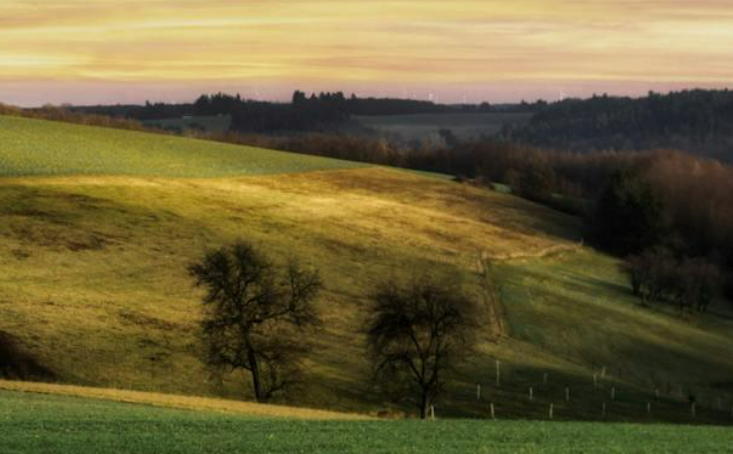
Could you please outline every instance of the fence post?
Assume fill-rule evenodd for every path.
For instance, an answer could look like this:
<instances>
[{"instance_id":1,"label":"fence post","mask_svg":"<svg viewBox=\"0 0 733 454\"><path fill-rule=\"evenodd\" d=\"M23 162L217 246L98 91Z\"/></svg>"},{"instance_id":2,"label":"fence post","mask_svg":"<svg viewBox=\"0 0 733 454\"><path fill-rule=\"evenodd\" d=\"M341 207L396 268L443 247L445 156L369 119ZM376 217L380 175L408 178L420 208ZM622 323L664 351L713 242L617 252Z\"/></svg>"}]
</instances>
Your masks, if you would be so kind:
<instances>
[{"instance_id":1,"label":"fence post","mask_svg":"<svg viewBox=\"0 0 733 454\"><path fill-rule=\"evenodd\" d=\"M491 417L492 420L496 420L495 409L495 407L493 401L490 405L490 409Z\"/></svg>"},{"instance_id":2,"label":"fence post","mask_svg":"<svg viewBox=\"0 0 733 454\"><path fill-rule=\"evenodd\" d=\"M605 378L606 373L606 369L605 365L602 369L601 375L601 379L604 380Z\"/></svg>"},{"instance_id":3,"label":"fence post","mask_svg":"<svg viewBox=\"0 0 733 454\"><path fill-rule=\"evenodd\" d=\"M549 418L551 421L554 417L554 404L552 403L550 403L549 410Z\"/></svg>"},{"instance_id":4,"label":"fence post","mask_svg":"<svg viewBox=\"0 0 733 454\"><path fill-rule=\"evenodd\" d=\"M566 402L570 402L570 387L567 387L565 388Z\"/></svg>"},{"instance_id":5,"label":"fence post","mask_svg":"<svg viewBox=\"0 0 733 454\"><path fill-rule=\"evenodd\" d=\"M481 399L481 385L479 382L477 385L476 395L477 397L477 401L480 401Z\"/></svg>"},{"instance_id":6,"label":"fence post","mask_svg":"<svg viewBox=\"0 0 733 454\"><path fill-rule=\"evenodd\" d=\"M605 401L602 404L602 416L605 420L606 417L607 411L607 405Z\"/></svg>"},{"instance_id":7,"label":"fence post","mask_svg":"<svg viewBox=\"0 0 733 454\"><path fill-rule=\"evenodd\" d=\"M500 362L497 358L496 363L496 386L499 387L500 387L501 379L501 375Z\"/></svg>"},{"instance_id":8,"label":"fence post","mask_svg":"<svg viewBox=\"0 0 733 454\"><path fill-rule=\"evenodd\" d=\"M696 418L696 404L694 401L691 406L691 414L693 418Z\"/></svg>"},{"instance_id":9,"label":"fence post","mask_svg":"<svg viewBox=\"0 0 733 454\"><path fill-rule=\"evenodd\" d=\"M430 408L431 421L435 421L436 417L435 416L435 409L434 405L431 405Z\"/></svg>"}]
</instances>

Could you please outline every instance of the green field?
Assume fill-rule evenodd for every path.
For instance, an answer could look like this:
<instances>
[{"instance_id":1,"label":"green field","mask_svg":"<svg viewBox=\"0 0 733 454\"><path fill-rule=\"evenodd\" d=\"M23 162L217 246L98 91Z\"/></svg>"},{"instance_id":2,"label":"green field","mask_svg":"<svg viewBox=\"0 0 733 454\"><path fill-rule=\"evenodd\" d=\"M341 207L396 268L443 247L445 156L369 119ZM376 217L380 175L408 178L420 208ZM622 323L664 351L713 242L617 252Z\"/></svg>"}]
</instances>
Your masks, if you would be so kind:
<instances>
[{"instance_id":1,"label":"green field","mask_svg":"<svg viewBox=\"0 0 733 454\"><path fill-rule=\"evenodd\" d=\"M6 116L0 116L0 177L68 175L127 175L187 178L274 174L286 172L297 172L330 169L360 167L355 163L323 158L170 136L67 124L63 123Z\"/></svg>"},{"instance_id":2,"label":"green field","mask_svg":"<svg viewBox=\"0 0 733 454\"><path fill-rule=\"evenodd\" d=\"M712 454L729 452L733 436L728 428L687 427L586 423L507 422L440 420L434 422L408 421L295 421L276 418L267 419L198 411L186 411L67 397L22 394L0 391L0 427L2 431L2 452L6 454L98 453L107 452L138 454L155 453L258 453L368 454L426 453L445 454L485 453L499 454L530 453L662 453L666 454L700 452Z\"/></svg>"},{"instance_id":3,"label":"green field","mask_svg":"<svg viewBox=\"0 0 733 454\"><path fill-rule=\"evenodd\" d=\"M448 129L458 138L464 140L478 139L484 136L493 136L502 130L505 125L520 125L526 123L533 114L523 113L453 113L451 114L430 114L408 115L378 116L360 116L355 118L358 122L379 132L399 135L402 139L410 141L417 140L427 140L438 136L440 130Z\"/></svg>"},{"instance_id":4,"label":"green field","mask_svg":"<svg viewBox=\"0 0 733 454\"><path fill-rule=\"evenodd\" d=\"M733 401L733 320L716 315L690 316L638 307L619 271L619 261L581 245L583 233L580 220L509 195L398 170L186 139L4 117L0 119L0 160L3 164L0 191L0 330L14 336L23 350L66 383L250 400L249 384L239 374L214 383L202 364L197 331L201 294L193 289L185 269L206 250L244 237L283 261L293 255L320 268L326 287L318 303L325 326L308 361L307 387L288 402L295 405L370 413L385 409L410 413L411 407L390 405L371 391L365 350L360 331L369 292L375 284L391 276L408 277L415 269L460 276L468 293L479 295L478 257L490 256L500 299L493 326L482 334L478 354L454 374L438 407L440 417L486 418L492 401L501 419L546 419L549 404L554 404L556 419L730 424ZM697 416L691 417L688 394L698 397ZM495 360L503 367L500 387L495 384ZM608 371L595 387L592 378L604 368ZM565 387L572 388L571 402L565 402ZM476 399L476 384L482 384L482 398ZM600 412L604 401L609 406L605 419ZM528 401L528 387L534 387L534 400Z\"/></svg>"}]
</instances>

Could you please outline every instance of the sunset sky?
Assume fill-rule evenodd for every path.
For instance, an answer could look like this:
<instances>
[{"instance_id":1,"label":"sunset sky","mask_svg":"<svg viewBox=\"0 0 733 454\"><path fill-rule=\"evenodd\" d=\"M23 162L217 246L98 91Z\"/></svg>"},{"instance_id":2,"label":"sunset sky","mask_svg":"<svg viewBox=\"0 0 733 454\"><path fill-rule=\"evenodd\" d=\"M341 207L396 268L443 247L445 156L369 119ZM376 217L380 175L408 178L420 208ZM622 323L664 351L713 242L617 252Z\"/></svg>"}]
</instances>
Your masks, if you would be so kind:
<instances>
[{"instance_id":1,"label":"sunset sky","mask_svg":"<svg viewBox=\"0 0 733 454\"><path fill-rule=\"evenodd\" d=\"M663 91L691 86L714 87L733 86L733 6L730 0L482 0L400 0L0 0L0 102L16 104L141 102L145 100L186 101L203 92L237 91L251 98L284 99L296 88L311 90L340 90L366 95L404 96L450 102L487 100L493 102L589 95L595 92L640 94L652 89Z\"/></svg>"}]
</instances>

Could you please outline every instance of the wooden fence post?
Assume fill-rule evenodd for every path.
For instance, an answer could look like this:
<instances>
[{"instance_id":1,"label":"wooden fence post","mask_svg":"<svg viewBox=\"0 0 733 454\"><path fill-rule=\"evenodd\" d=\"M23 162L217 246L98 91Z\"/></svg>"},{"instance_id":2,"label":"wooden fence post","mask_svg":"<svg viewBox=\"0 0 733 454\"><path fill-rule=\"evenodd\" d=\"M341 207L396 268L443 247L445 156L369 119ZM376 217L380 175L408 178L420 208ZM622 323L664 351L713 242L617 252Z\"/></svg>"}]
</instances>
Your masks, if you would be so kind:
<instances>
[{"instance_id":1,"label":"wooden fence post","mask_svg":"<svg viewBox=\"0 0 733 454\"><path fill-rule=\"evenodd\" d=\"M691 414L693 418L696 418L696 404L694 401L691 406Z\"/></svg>"},{"instance_id":2,"label":"wooden fence post","mask_svg":"<svg viewBox=\"0 0 733 454\"><path fill-rule=\"evenodd\" d=\"M531 387L529 387L529 400L532 401L533 399L533 388Z\"/></svg>"},{"instance_id":3,"label":"wooden fence post","mask_svg":"<svg viewBox=\"0 0 733 454\"><path fill-rule=\"evenodd\" d=\"M490 409L491 417L492 420L496 420L495 407L493 401L490 405Z\"/></svg>"},{"instance_id":4,"label":"wooden fence post","mask_svg":"<svg viewBox=\"0 0 733 454\"><path fill-rule=\"evenodd\" d=\"M549 410L549 418L551 421L554 417L554 404L552 403L550 403Z\"/></svg>"},{"instance_id":5,"label":"wooden fence post","mask_svg":"<svg viewBox=\"0 0 733 454\"><path fill-rule=\"evenodd\" d=\"M501 381L501 375L500 362L497 358L496 363L496 386L499 387L500 387Z\"/></svg>"},{"instance_id":6,"label":"wooden fence post","mask_svg":"<svg viewBox=\"0 0 733 454\"><path fill-rule=\"evenodd\" d=\"M477 401L480 401L481 399L481 385L482 384L478 383L476 393Z\"/></svg>"},{"instance_id":7,"label":"wooden fence post","mask_svg":"<svg viewBox=\"0 0 733 454\"><path fill-rule=\"evenodd\" d=\"M567 387L565 388L566 402L570 402L570 387Z\"/></svg>"}]
</instances>

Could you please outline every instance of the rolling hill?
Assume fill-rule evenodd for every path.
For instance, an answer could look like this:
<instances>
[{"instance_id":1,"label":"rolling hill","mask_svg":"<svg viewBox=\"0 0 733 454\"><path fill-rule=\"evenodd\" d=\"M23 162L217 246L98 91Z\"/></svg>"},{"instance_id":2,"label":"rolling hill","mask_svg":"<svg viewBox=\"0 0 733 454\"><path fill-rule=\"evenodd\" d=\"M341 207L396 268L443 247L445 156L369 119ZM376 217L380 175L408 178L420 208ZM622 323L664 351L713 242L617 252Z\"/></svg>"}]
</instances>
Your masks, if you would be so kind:
<instances>
[{"instance_id":1,"label":"rolling hill","mask_svg":"<svg viewBox=\"0 0 733 454\"><path fill-rule=\"evenodd\" d=\"M479 295L478 258L489 256L502 305L497 310L504 331L486 332L477 356L458 373L438 411L443 415L485 417L492 401L503 418L544 418L552 402L558 419L602 419L601 404L608 402L608 419L690 422L687 394L694 393L700 404L697 422L730 422L733 386L733 321L717 314L689 318L639 307L626 286L616 260L583 246L580 220L512 196L400 170L196 140L0 116L0 331L14 338L20 349L54 374L58 381L74 384L204 396L248 398L250 393L241 376L232 376L222 382L212 381L201 363L197 329L200 293L194 290L184 269L207 250L241 237L257 243L281 261L293 256L320 269L326 286L318 304L326 325L308 362L308 387L292 399L296 405L371 413L388 406L369 388L369 370L359 329L371 287L389 276L408 277L414 269L459 275L468 291ZM501 363L502 382L495 386L496 360ZM537 393L531 402L526 396L529 386ZM647 404L653 402L654 415L647 414ZM566 388L572 389L572 398L566 402ZM484 386L479 400L475 384Z\"/></svg>"},{"instance_id":2,"label":"rolling hill","mask_svg":"<svg viewBox=\"0 0 733 454\"><path fill-rule=\"evenodd\" d=\"M0 156L0 177L70 175L118 175L187 178L277 174L284 172L291 172L360 167L357 163L282 152L186 139L170 135L161 135L104 128L98 128L55 122L7 116L0 116L0 141L4 150Z\"/></svg>"}]
</instances>

